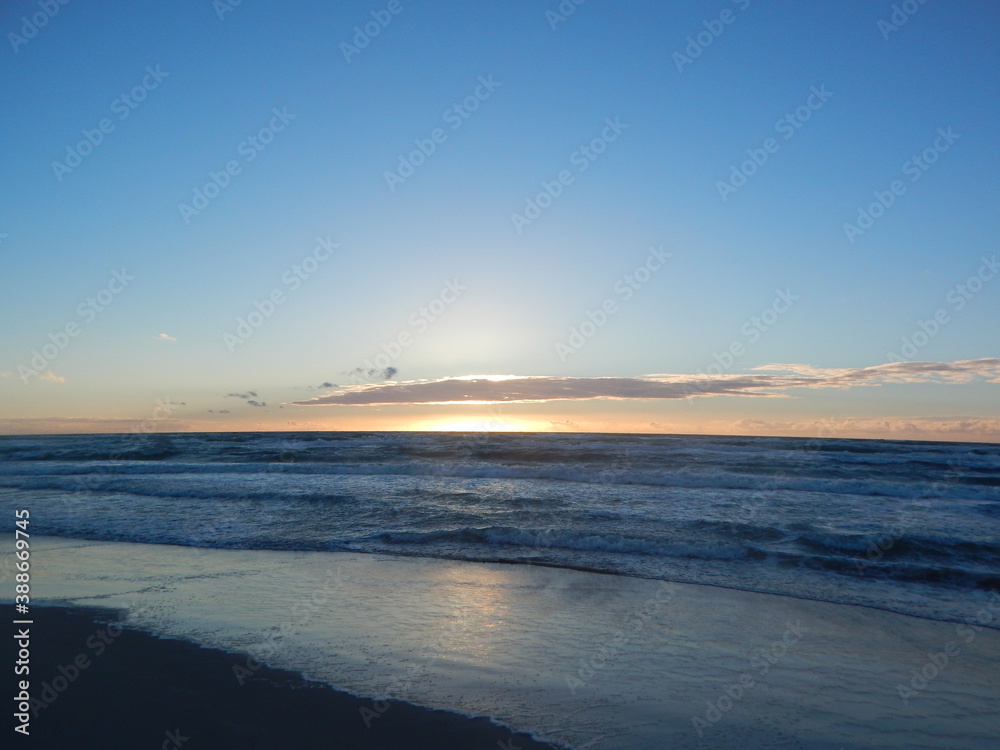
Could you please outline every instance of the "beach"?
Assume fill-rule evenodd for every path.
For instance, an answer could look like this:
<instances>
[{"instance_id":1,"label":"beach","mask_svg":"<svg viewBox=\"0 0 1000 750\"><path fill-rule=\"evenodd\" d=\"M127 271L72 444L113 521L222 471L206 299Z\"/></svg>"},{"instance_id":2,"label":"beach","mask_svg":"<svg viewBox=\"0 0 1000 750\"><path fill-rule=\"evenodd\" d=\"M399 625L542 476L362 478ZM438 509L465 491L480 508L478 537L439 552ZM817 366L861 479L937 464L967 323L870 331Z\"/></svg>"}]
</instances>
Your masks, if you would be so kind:
<instances>
[{"instance_id":1,"label":"beach","mask_svg":"<svg viewBox=\"0 0 1000 750\"><path fill-rule=\"evenodd\" d=\"M496 747L496 741L532 748L523 731L555 746L615 748L993 748L1000 729L997 716L1000 601L986 598L979 625L935 621L862 607L727 589L544 567L346 553L206 549L37 537L33 541L33 647L38 653L33 692L81 652L93 663L31 722L38 747L67 747L51 737L105 736L111 725L123 728L122 747L157 746L179 729L187 747L419 747L427 736L439 747ZM86 639L116 622L124 628L98 655ZM0 541L6 551L14 546L9 535ZM468 717L491 717L505 727Z\"/></svg>"},{"instance_id":2,"label":"beach","mask_svg":"<svg viewBox=\"0 0 1000 750\"><path fill-rule=\"evenodd\" d=\"M11 112L3 118L5 197L0 228L0 589L8 710L0 749L649 750L1000 750L1000 200L999 2L900 0L877 2L409 2L83 2L33 0L0 5L11 62L0 70Z\"/></svg>"},{"instance_id":3,"label":"beach","mask_svg":"<svg viewBox=\"0 0 1000 750\"><path fill-rule=\"evenodd\" d=\"M389 701L382 716L366 725L358 716L371 702L301 678L296 673L259 666L240 683L233 678L234 655L121 627L118 610L39 607L33 619L40 645L32 661L33 670L42 677L28 737L18 738L23 746L43 748L96 747L127 750L144 747L205 748L427 748L454 747L491 749L504 744L535 750L549 748L527 736L499 727L483 718L473 719L450 712L423 709L401 701ZM75 660L88 666L73 668Z\"/></svg>"},{"instance_id":4,"label":"beach","mask_svg":"<svg viewBox=\"0 0 1000 750\"><path fill-rule=\"evenodd\" d=\"M534 742L579 750L756 748L994 750L999 733L1000 612L998 527L1000 448L992 445L698 436L375 433L127 435L0 437L0 509L30 541L30 608L12 619L39 616L23 638L32 656L28 701L59 697L29 721L35 747L67 747L50 732L100 732L121 725L125 747L170 746L180 731L184 747L422 747L527 748ZM16 573L14 524L0 539L1 596L11 608Z\"/></svg>"}]
</instances>

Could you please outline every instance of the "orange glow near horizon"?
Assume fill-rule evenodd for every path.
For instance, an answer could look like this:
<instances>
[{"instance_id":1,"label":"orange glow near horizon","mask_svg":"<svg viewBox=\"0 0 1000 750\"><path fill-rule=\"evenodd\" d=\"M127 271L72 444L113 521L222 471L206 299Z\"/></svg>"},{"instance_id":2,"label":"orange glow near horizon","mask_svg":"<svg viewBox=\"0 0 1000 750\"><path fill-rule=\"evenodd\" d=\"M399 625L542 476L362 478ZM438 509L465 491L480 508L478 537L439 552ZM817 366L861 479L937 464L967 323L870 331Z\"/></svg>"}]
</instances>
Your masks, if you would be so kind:
<instances>
[{"instance_id":1,"label":"orange glow near horizon","mask_svg":"<svg viewBox=\"0 0 1000 750\"><path fill-rule=\"evenodd\" d=\"M551 424L542 420L497 418L489 415L448 417L425 419L412 423L407 429L411 431L473 432L535 432L552 431Z\"/></svg>"},{"instance_id":2,"label":"orange glow near horizon","mask_svg":"<svg viewBox=\"0 0 1000 750\"><path fill-rule=\"evenodd\" d=\"M915 418L897 415L880 417L856 416L832 418L823 413L798 412L793 401L784 401L782 414L767 413L773 401L765 405L755 400L734 414L729 402L707 400L682 404L592 400L585 402L546 403L498 402L485 405L463 404L408 404L377 406L297 407L285 404L277 409L249 409L220 415L188 407L163 418L124 416L128 405L118 404L113 416L48 416L0 417L0 435L99 434L271 431L320 432L327 431L513 433L575 433L780 436L983 442L1000 443L1000 421L967 417Z\"/></svg>"}]
</instances>

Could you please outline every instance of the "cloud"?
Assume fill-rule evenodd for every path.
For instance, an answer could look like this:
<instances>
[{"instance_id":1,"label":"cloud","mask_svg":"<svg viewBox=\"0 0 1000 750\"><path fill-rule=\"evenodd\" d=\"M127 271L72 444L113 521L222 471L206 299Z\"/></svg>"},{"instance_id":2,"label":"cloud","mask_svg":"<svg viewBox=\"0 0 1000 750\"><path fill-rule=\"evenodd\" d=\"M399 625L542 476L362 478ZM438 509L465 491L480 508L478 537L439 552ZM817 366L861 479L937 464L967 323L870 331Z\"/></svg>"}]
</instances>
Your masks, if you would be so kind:
<instances>
[{"instance_id":1,"label":"cloud","mask_svg":"<svg viewBox=\"0 0 1000 750\"><path fill-rule=\"evenodd\" d=\"M258 392L253 390L249 390L243 393L239 392L232 392L224 394L226 398L236 398L244 400L247 405L255 407L266 407L267 403L265 402L257 401ZM217 413L228 413L228 411L222 412L221 411Z\"/></svg>"},{"instance_id":2,"label":"cloud","mask_svg":"<svg viewBox=\"0 0 1000 750\"><path fill-rule=\"evenodd\" d=\"M0 371L0 378L4 378L9 377L13 374L9 371Z\"/></svg>"},{"instance_id":3,"label":"cloud","mask_svg":"<svg viewBox=\"0 0 1000 750\"><path fill-rule=\"evenodd\" d=\"M330 382L324 382L317 387L321 388L325 388L327 389L336 387L336 385Z\"/></svg>"},{"instance_id":4,"label":"cloud","mask_svg":"<svg viewBox=\"0 0 1000 750\"><path fill-rule=\"evenodd\" d=\"M176 342L177 340L176 338L166 333L160 333L153 337L153 338L157 340L167 341L172 342Z\"/></svg>"},{"instance_id":5,"label":"cloud","mask_svg":"<svg viewBox=\"0 0 1000 750\"><path fill-rule=\"evenodd\" d=\"M353 376L358 376L363 378L385 380L390 380L398 373L398 369L391 366L383 368L368 368L358 367L353 370L348 371L346 374Z\"/></svg>"},{"instance_id":6,"label":"cloud","mask_svg":"<svg viewBox=\"0 0 1000 750\"><path fill-rule=\"evenodd\" d=\"M224 410L213 410L209 409L207 413L224 414L229 414L230 412L228 409Z\"/></svg>"},{"instance_id":7,"label":"cloud","mask_svg":"<svg viewBox=\"0 0 1000 750\"><path fill-rule=\"evenodd\" d=\"M463 402L526 402L607 399L680 399L695 396L730 395L765 397L786 396L785 391L794 388L843 388L881 385L887 383L967 383L977 381L1000 382L1000 358L985 358L948 363L932 362L897 362L862 368L829 369L800 364L773 364L754 368L755 373L709 375L659 374L636 377L561 377L539 376L468 377L374 385L344 386L336 393L291 403L304 406L336 405L436 404Z\"/></svg>"},{"instance_id":8,"label":"cloud","mask_svg":"<svg viewBox=\"0 0 1000 750\"><path fill-rule=\"evenodd\" d=\"M572 431L581 431L581 426L579 422L568 420L554 421L549 422L550 427L554 430L564 429Z\"/></svg>"},{"instance_id":9,"label":"cloud","mask_svg":"<svg viewBox=\"0 0 1000 750\"><path fill-rule=\"evenodd\" d=\"M961 416L918 417L852 417L816 419L797 422L783 422L746 419L730 422L715 422L707 426L709 430L721 433L739 433L817 437L824 438L861 437L891 439L950 440L973 441L977 440L994 441L1000 436L1000 418Z\"/></svg>"},{"instance_id":10,"label":"cloud","mask_svg":"<svg viewBox=\"0 0 1000 750\"><path fill-rule=\"evenodd\" d=\"M59 383L66 383L66 378L62 376L56 375L53 371L49 370L48 371L39 376L39 380L48 382Z\"/></svg>"},{"instance_id":11,"label":"cloud","mask_svg":"<svg viewBox=\"0 0 1000 750\"><path fill-rule=\"evenodd\" d=\"M829 382L831 387L848 387L869 382L884 383L907 383L930 382L965 383L985 378L990 382L997 382L1000 377L1000 358L983 358L975 360L961 360L950 363L910 361L888 363L867 368L847 369L820 368L799 364L773 364L758 367L754 370L777 371L783 370Z\"/></svg>"}]
</instances>

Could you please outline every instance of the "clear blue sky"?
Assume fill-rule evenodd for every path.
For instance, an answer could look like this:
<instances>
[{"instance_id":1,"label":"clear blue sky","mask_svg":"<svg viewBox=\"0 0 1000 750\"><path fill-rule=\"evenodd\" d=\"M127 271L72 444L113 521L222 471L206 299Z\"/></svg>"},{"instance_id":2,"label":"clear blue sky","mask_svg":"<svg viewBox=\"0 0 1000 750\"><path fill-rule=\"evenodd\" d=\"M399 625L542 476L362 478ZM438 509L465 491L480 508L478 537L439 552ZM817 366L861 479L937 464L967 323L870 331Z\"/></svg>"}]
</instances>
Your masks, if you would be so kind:
<instances>
[{"instance_id":1,"label":"clear blue sky","mask_svg":"<svg viewBox=\"0 0 1000 750\"><path fill-rule=\"evenodd\" d=\"M244 2L233 7L205 1L163 5L70 2L49 18L36 2L9 2L0 9L0 83L7 105L0 127L4 199L0 204L0 372L0 431L122 428L151 414L157 398L185 404L170 411L174 428L415 427L485 414L469 407L411 406L397 395L336 402L364 384L375 393L404 382L493 374L589 379L693 376L734 343L746 346L716 377L725 380L775 362L854 370L882 365L940 309L948 320L907 359L943 363L978 360L972 370L881 374L873 388L774 384L770 399L736 395L673 399L544 398L503 407L507 427L596 429L793 432L822 419L844 419L847 432L876 435L871 419L909 420L930 436L1000 439L996 368L1000 283L984 263L998 252L1000 5L928 0L899 26L890 2L585 2L559 21L559 2ZM243 344L226 337L275 289L283 300ZM529 225L511 218L566 170L569 184ZM844 229L896 181L893 203L862 235ZM231 161L235 175L196 215L181 208ZM616 283L648 261L651 246L669 255L627 299ZM580 347L558 348L609 298L617 307ZM435 146L405 181L386 179L418 141ZM36 369L30 361L68 323L80 327L67 346ZM798 297L765 330L750 321L777 302L779 289ZM391 19L363 49L344 51L373 15ZM102 141L69 170L68 154L106 119ZM765 162L734 191L719 186L752 155ZM979 272L982 288L957 305L954 288ZM402 333L412 337L396 356L374 357ZM78 309L111 285L106 309ZM349 376L367 360L396 369ZM333 404L293 405L333 393ZM930 150L926 171L908 160ZM451 109L471 96L475 111ZM135 280L112 281L122 269Z\"/></svg>"}]
</instances>

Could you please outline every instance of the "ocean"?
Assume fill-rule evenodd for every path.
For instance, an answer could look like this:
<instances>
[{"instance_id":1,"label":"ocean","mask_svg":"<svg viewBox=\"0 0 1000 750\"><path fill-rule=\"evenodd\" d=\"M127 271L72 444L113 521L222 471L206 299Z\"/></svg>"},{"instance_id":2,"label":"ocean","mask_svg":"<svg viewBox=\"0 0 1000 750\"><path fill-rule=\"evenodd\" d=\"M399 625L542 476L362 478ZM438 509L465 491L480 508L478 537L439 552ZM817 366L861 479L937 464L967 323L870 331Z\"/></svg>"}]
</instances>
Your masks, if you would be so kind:
<instances>
[{"instance_id":1,"label":"ocean","mask_svg":"<svg viewBox=\"0 0 1000 750\"><path fill-rule=\"evenodd\" d=\"M839 439L590 434L280 432L274 433L0 436L0 506L10 519L17 508L30 508L33 534L75 539L242 550L335 551L566 568L621 576L700 584L875 608L944 621L969 621L1000 585L1000 445Z\"/></svg>"}]
</instances>

